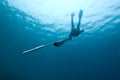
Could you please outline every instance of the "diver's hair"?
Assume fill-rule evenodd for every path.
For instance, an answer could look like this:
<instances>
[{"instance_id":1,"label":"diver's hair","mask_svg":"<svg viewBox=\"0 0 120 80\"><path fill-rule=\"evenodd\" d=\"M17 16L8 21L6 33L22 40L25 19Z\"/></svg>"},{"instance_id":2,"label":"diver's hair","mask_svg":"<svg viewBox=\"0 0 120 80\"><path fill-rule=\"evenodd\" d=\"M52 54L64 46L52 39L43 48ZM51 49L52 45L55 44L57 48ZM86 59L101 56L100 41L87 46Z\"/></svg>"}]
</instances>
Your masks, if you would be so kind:
<instances>
[{"instance_id":1,"label":"diver's hair","mask_svg":"<svg viewBox=\"0 0 120 80\"><path fill-rule=\"evenodd\" d=\"M54 43L54 46L58 47L59 46L58 43Z\"/></svg>"}]
</instances>

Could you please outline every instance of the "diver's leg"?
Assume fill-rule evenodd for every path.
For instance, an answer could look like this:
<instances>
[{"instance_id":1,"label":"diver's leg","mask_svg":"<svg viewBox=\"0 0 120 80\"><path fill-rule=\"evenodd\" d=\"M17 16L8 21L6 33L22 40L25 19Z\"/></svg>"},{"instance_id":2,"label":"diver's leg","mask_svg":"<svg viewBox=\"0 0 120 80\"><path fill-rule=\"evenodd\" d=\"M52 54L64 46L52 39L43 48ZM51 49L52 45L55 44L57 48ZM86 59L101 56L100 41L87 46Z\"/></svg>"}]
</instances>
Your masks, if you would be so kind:
<instances>
[{"instance_id":1,"label":"diver's leg","mask_svg":"<svg viewBox=\"0 0 120 80\"><path fill-rule=\"evenodd\" d=\"M74 28L74 23L73 19L75 14L73 13L71 13L71 31L68 37L70 41L71 39L72 41L72 37L71 33L74 33L72 32Z\"/></svg>"},{"instance_id":2,"label":"diver's leg","mask_svg":"<svg viewBox=\"0 0 120 80\"><path fill-rule=\"evenodd\" d=\"M79 29L81 23L81 19L83 14L83 10L80 10L79 13L78 17L79 17L77 28L79 31L80 27Z\"/></svg>"},{"instance_id":3,"label":"diver's leg","mask_svg":"<svg viewBox=\"0 0 120 80\"><path fill-rule=\"evenodd\" d=\"M73 19L75 14L73 12L71 15L71 24L72 28L71 26L71 32L74 28L74 23Z\"/></svg>"},{"instance_id":4,"label":"diver's leg","mask_svg":"<svg viewBox=\"0 0 120 80\"><path fill-rule=\"evenodd\" d=\"M73 32L74 26L75 28L74 24L74 20L73 19L75 14L73 13L71 13L71 24L72 28L71 26L71 31L68 37L69 40L72 40L72 35L71 35Z\"/></svg>"}]
</instances>

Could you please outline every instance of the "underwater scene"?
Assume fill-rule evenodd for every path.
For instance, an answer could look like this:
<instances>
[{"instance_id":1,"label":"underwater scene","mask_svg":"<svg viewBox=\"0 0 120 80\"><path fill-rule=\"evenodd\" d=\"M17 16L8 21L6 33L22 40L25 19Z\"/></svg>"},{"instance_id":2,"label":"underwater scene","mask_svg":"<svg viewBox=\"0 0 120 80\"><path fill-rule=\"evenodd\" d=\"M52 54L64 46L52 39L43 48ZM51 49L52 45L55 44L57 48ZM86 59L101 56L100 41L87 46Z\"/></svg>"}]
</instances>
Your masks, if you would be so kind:
<instances>
[{"instance_id":1,"label":"underwater scene","mask_svg":"<svg viewBox=\"0 0 120 80\"><path fill-rule=\"evenodd\" d=\"M94 0L0 0L0 80L120 80L120 0L102 0L98 1Z\"/></svg>"}]
</instances>

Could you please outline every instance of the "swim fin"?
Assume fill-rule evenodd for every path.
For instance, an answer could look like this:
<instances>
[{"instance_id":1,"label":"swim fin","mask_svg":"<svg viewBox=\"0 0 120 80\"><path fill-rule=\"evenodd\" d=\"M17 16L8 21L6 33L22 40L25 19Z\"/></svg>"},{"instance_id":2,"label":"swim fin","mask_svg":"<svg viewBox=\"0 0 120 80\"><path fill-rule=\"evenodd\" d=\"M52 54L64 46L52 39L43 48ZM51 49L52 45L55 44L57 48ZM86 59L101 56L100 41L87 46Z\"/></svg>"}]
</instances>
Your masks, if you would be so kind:
<instances>
[{"instance_id":1,"label":"swim fin","mask_svg":"<svg viewBox=\"0 0 120 80\"><path fill-rule=\"evenodd\" d=\"M41 45L36 47L22 52L24 54L26 54L39 49L53 45L55 43L49 43L51 44Z\"/></svg>"},{"instance_id":2,"label":"swim fin","mask_svg":"<svg viewBox=\"0 0 120 80\"><path fill-rule=\"evenodd\" d=\"M26 54L39 49L47 47L53 45L57 47L61 46L62 45L67 41L70 39L68 37L67 39L61 40L56 42L43 45L38 46L34 48L21 52L24 54Z\"/></svg>"}]
</instances>

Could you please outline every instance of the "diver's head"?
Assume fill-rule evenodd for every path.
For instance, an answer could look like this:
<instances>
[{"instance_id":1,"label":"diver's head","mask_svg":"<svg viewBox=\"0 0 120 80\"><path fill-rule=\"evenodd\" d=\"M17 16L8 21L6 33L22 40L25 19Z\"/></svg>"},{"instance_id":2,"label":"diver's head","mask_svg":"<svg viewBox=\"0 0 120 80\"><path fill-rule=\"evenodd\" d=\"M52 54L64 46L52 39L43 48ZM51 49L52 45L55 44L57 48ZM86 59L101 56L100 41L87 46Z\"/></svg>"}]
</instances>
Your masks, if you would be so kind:
<instances>
[{"instance_id":1,"label":"diver's head","mask_svg":"<svg viewBox=\"0 0 120 80\"><path fill-rule=\"evenodd\" d=\"M59 43L55 42L57 43L54 43L54 46L59 47L60 46Z\"/></svg>"}]
</instances>

